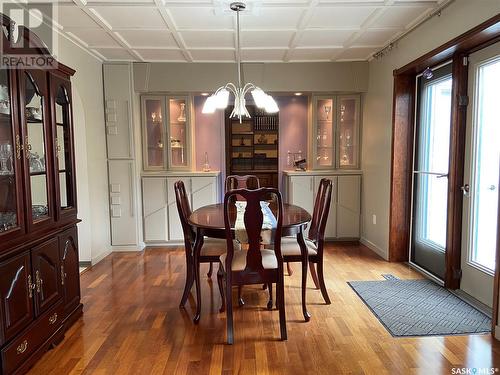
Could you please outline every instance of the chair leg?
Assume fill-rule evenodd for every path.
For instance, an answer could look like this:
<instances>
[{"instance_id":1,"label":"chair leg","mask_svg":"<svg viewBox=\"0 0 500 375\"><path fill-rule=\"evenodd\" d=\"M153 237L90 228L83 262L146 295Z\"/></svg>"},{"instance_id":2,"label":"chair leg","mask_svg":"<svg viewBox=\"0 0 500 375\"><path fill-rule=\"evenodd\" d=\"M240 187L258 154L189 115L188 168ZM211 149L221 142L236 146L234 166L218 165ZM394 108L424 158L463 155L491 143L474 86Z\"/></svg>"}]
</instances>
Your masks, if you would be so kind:
<instances>
[{"instance_id":1,"label":"chair leg","mask_svg":"<svg viewBox=\"0 0 500 375\"><path fill-rule=\"evenodd\" d=\"M287 340L286 317L285 311L284 284L283 276L282 274L276 285L277 287L277 301L279 312L280 328L281 340Z\"/></svg>"},{"instance_id":2,"label":"chair leg","mask_svg":"<svg viewBox=\"0 0 500 375\"><path fill-rule=\"evenodd\" d=\"M293 272L293 270L291 266L290 262L287 262L287 271L289 276L292 276Z\"/></svg>"},{"instance_id":3,"label":"chair leg","mask_svg":"<svg viewBox=\"0 0 500 375\"><path fill-rule=\"evenodd\" d=\"M242 287L240 284L238 287L238 305L240 306L244 306L244 301L241 296L242 292Z\"/></svg>"},{"instance_id":4,"label":"chair leg","mask_svg":"<svg viewBox=\"0 0 500 375\"><path fill-rule=\"evenodd\" d=\"M197 301L196 312L193 320L196 325L199 322L201 313L201 293L200 272L200 264L197 256L195 256L194 265L194 274L196 289L196 297Z\"/></svg>"},{"instance_id":5,"label":"chair leg","mask_svg":"<svg viewBox=\"0 0 500 375\"><path fill-rule=\"evenodd\" d=\"M267 284L263 284L262 286L262 290L266 290L267 286Z\"/></svg>"},{"instance_id":6,"label":"chair leg","mask_svg":"<svg viewBox=\"0 0 500 375\"><path fill-rule=\"evenodd\" d=\"M268 285L269 295L269 299L267 304L267 308L268 310L272 310L273 306L273 296L272 283L269 283Z\"/></svg>"},{"instance_id":7,"label":"chair leg","mask_svg":"<svg viewBox=\"0 0 500 375\"><path fill-rule=\"evenodd\" d=\"M194 269L193 259L190 255L186 255L186 263L187 269L185 286L182 298L181 299L179 306L180 308L184 307L194 282L194 272L193 267Z\"/></svg>"},{"instance_id":8,"label":"chair leg","mask_svg":"<svg viewBox=\"0 0 500 375\"><path fill-rule=\"evenodd\" d=\"M231 292L232 288L231 281L228 275L226 275L226 293L227 297L226 300L227 332L227 343L229 344L233 344L234 340L233 329L233 313L232 298L232 294Z\"/></svg>"},{"instance_id":9,"label":"chair leg","mask_svg":"<svg viewBox=\"0 0 500 375\"><path fill-rule=\"evenodd\" d=\"M320 289L320 286L314 263L310 262L309 261L309 266L311 275L316 288L316 289Z\"/></svg>"},{"instance_id":10,"label":"chair leg","mask_svg":"<svg viewBox=\"0 0 500 375\"><path fill-rule=\"evenodd\" d=\"M217 274L217 280L219 289L221 296L221 306L219 310L221 313L225 311L225 303L226 305L224 293L223 276L222 266L219 263L219 268Z\"/></svg>"},{"instance_id":11,"label":"chair leg","mask_svg":"<svg viewBox=\"0 0 500 375\"><path fill-rule=\"evenodd\" d=\"M213 269L213 263L211 262L210 261L209 270L207 274L207 277L210 278L212 277Z\"/></svg>"},{"instance_id":12,"label":"chair leg","mask_svg":"<svg viewBox=\"0 0 500 375\"><path fill-rule=\"evenodd\" d=\"M330 298L329 298L324 279L323 263L323 259L322 259L317 263L319 281L320 285L321 292L326 304L331 304Z\"/></svg>"}]
</instances>

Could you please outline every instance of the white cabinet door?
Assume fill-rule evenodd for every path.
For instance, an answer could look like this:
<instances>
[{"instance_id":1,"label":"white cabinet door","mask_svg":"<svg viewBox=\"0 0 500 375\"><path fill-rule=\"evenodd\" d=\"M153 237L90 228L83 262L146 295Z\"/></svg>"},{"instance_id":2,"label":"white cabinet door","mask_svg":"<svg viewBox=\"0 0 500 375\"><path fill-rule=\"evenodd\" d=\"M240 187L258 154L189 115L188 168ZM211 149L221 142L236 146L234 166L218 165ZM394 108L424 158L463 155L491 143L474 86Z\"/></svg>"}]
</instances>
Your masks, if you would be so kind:
<instances>
[{"instance_id":1,"label":"white cabinet door","mask_svg":"<svg viewBox=\"0 0 500 375\"><path fill-rule=\"evenodd\" d=\"M131 98L130 93L132 92L131 85L131 65L127 63L123 64L103 64L103 77L105 101L107 140L107 150L109 159L125 158L133 158L134 154L133 143L132 112Z\"/></svg>"},{"instance_id":2,"label":"white cabinet door","mask_svg":"<svg viewBox=\"0 0 500 375\"><path fill-rule=\"evenodd\" d=\"M295 205L299 206L307 211L312 215L314 204L314 176L290 176L289 179L289 203Z\"/></svg>"},{"instance_id":3,"label":"white cabinet door","mask_svg":"<svg viewBox=\"0 0 500 375\"><path fill-rule=\"evenodd\" d=\"M326 178L332 180L333 186L332 190L332 194L329 213L327 222L325 230L325 238L328 239L332 238L336 238L337 234L337 193L336 195L337 189L337 176L314 176L314 195L315 199L317 194L321 179Z\"/></svg>"},{"instance_id":4,"label":"white cabinet door","mask_svg":"<svg viewBox=\"0 0 500 375\"><path fill-rule=\"evenodd\" d=\"M143 215L144 219L143 223L144 227L144 238L146 242L164 242L168 241L167 192L167 180L163 177L148 177L142 179L143 207Z\"/></svg>"},{"instance_id":5,"label":"white cabinet door","mask_svg":"<svg viewBox=\"0 0 500 375\"><path fill-rule=\"evenodd\" d=\"M170 241L182 241L184 237L177 207L176 202L174 187L175 182L180 180L184 182L187 196L188 195L191 205L191 178L187 177L168 177L167 180L167 199L168 221L169 235L168 237Z\"/></svg>"},{"instance_id":6,"label":"white cabinet door","mask_svg":"<svg viewBox=\"0 0 500 375\"><path fill-rule=\"evenodd\" d=\"M216 183L217 179L216 177L193 177L191 180L192 209L193 211L203 206L214 204L217 202L217 187Z\"/></svg>"},{"instance_id":7,"label":"white cabinet door","mask_svg":"<svg viewBox=\"0 0 500 375\"><path fill-rule=\"evenodd\" d=\"M296 205L306 210L312 215L314 206L314 176L290 176L289 179L289 203ZM307 237L308 233L309 226L304 232L304 236Z\"/></svg>"},{"instance_id":8,"label":"white cabinet door","mask_svg":"<svg viewBox=\"0 0 500 375\"><path fill-rule=\"evenodd\" d=\"M109 176L111 227L111 238L113 246L137 245L138 240L136 227L135 196L135 187L134 160L109 160Z\"/></svg>"},{"instance_id":9,"label":"white cabinet door","mask_svg":"<svg viewBox=\"0 0 500 375\"><path fill-rule=\"evenodd\" d=\"M361 176L357 175L358 176L337 176L337 238L360 238L360 222Z\"/></svg>"}]
</instances>

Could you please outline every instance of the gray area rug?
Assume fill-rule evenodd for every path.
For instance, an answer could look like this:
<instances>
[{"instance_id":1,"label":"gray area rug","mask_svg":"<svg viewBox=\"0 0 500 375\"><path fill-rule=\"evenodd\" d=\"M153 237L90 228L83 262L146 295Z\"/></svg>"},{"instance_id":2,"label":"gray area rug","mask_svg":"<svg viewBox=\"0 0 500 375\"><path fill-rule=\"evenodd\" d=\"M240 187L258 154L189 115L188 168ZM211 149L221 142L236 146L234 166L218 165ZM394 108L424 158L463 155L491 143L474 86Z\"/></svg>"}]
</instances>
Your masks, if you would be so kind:
<instances>
[{"instance_id":1,"label":"gray area rug","mask_svg":"<svg viewBox=\"0 0 500 375\"><path fill-rule=\"evenodd\" d=\"M353 281L348 283L389 332L395 337L418 336L433 336L487 333L491 332L491 319L486 315L442 287L430 280L402 280L392 275L382 275L387 280L381 281Z\"/></svg>"}]
</instances>

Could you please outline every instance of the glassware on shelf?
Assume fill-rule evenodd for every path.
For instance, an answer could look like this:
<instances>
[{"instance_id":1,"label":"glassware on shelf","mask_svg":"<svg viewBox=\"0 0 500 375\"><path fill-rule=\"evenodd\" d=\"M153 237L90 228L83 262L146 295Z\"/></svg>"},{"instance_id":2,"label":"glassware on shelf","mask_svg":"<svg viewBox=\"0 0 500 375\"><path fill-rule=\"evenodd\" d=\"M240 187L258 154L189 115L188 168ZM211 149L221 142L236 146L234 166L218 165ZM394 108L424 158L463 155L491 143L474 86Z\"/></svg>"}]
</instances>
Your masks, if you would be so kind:
<instances>
[{"instance_id":1,"label":"glassware on shelf","mask_svg":"<svg viewBox=\"0 0 500 375\"><path fill-rule=\"evenodd\" d=\"M182 122L186 122L186 109L185 111L186 104L184 103L180 103L180 114L178 118L177 117L177 121Z\"/></svg>"},{"instance_id":2,"label":"glassware on shelf","mask_svg":"<svg viewBox=\"0 0 500 375\"><path fill-rule=\"evenodd\" d=\"M203 166L203 171L206 172L210 172L211 168L210 167L208 156L208 154L209 153L205 152L205 157L204 161L205 159Z\"/></svg>"},{"instance_id":3,"label":"glassware on shelf","mask_svg":"<svg viewBox=\"0 0 500 375\"><path fill-rule=\"evenodd\" d=\"M326 115L326 116L325 120L328 121L329 119L329 114L331 111L332 107L329 105L324 105L324 111Z\"/></svg>"},{"instance_id":4,"label":"glassware on shelf","mask_svg":"<svg viewBox=\"0 0 500 375\"><path fill-rule=\"evenodd\" d=\"M4 144L0 144L0 175L12 175L14 171L13 170L12 149L12 145L9 143L2 143Z\"/></svg>"},{"instance_id":5,"label":"glassware on shelf","mask_svg":"<svg viewBox=\"0 0 500 375\"><path fill-rule=\"evenodd\" d=\"M8 212L0 212L0 233L7 231L17 226L17 217L16 212L12 212L6 211Z\"/></svg>"},{"instance_id":6,"label":"glassware on shelf","mask_svg":"<svg viewBox=\"0 0 500 375\"><path fill-rule=\"evenodd\" d=\"M46 172L45 171L45 158L40 156L39 154L35 152L36 153L29 152L29 159L30 173Z\"/></svg>"}]
</instances>

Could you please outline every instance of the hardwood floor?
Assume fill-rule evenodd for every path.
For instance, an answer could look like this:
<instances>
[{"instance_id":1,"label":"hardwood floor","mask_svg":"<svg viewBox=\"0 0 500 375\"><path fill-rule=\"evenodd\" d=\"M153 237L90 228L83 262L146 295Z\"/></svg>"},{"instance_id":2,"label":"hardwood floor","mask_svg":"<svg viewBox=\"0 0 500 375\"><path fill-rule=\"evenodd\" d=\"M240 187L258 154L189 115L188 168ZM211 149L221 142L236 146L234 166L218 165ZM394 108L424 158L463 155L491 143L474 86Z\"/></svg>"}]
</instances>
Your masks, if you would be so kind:
<instances>
[{"instance_id":1,"label":"hardwood floor","mask_svg":"<svg viewBox=\"0 0 500 375\"><path fill-rule=\"evenodd\" d=\"M244 288L245 307L235 309L235 345L225 345L225 314L218 313L220 301L215 274L210 282L202 270L202 316L198 326L193 324L194 300L190 297L185 310L177 308L184 286L185 262L184 253L179 249L153 249L138 253L114 253L81 275L84 315L67 333L63 342L44 356L29 374L250 374L409 374L451 374L453 368L471 367L480 368L500 367L500 344L489 335L415 338L393 338L345 282L352 280L382 280L381 274L391 273L401 278L420 278L418 274L404 265L385 262L363 246L329 244L326 251L325 270L332 305L323 305L320 291L312 288L312 279L308 280L308 305L312 318L308 324L303 321L300 293L300 274L297 264L292 277L285 276L285 287L288 342L279 341L278 310L266 311L267 293L258 286Z\"/></svg>"}]
</instances>

